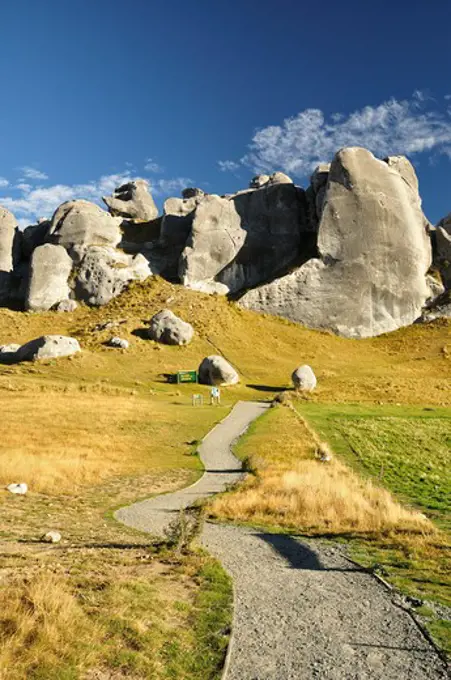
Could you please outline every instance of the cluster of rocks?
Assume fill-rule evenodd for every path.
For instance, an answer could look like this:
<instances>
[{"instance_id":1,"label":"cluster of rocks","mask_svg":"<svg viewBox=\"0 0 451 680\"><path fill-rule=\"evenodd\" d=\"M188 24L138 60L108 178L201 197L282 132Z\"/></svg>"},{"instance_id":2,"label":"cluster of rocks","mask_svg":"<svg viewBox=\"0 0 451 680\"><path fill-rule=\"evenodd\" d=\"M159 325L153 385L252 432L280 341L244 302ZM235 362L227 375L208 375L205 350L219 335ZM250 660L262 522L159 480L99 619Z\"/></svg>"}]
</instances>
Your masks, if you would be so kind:
<instances>
[{"instance_id":1,"label":"cluster of rocks","mask_svg":"<svg viewBox=\"0 0 451 680\"><path fill-rule=\"evenodd\" d=\"M396 156L380 160L364 148L352 147L339 150L330 164L324 163L317 167L306 190L296 185L282 172L254 177L248 189L227 196L212 195L195 188L184 189L181 198L167 198L161 218L144 179L128 182L103 199L109 212L83 199L62 203L50 220L44 220L19 232L13 215L0 207L0 302L13 303L31 311L74 311L77 300L92 305L103 305L122 292L131 281L140 281L157 274L195 290L232 296L242 307L278 315L314 328L329 329L346 337L365 337L387 332L417 321L450 314L446 290L451 288L451 214L434 228L423 214L415 171L406 157ZM188 342L189 328L163 331L178 344L178 333ZM149 332L157 339L161 331L157 319Z\"/></svg>"}]
</instances>

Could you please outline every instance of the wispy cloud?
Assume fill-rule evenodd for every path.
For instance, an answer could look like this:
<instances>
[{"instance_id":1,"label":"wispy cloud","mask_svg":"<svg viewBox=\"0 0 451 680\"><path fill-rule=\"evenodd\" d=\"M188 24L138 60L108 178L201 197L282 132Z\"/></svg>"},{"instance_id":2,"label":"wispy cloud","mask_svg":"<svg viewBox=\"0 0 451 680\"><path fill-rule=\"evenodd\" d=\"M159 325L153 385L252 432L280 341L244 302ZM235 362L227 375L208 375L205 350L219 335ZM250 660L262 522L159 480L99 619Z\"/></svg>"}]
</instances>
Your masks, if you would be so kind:
<instances>
[{"instance_id":1,"label":"wispy cloud","mask_svg":"<svg viewBox=\"0 0 451 680\"><path fill-rule=\"evenodd\" d=\"M37 186L32 184L32 179L28 182L21 180L12 186L6 179L3 185L0 179L0 190L3 189L6 195L0 195L0 204L14 213L20 225L25 226L34 222L40 217L51 217L53 213L60 204L66 201L78 199L85 199L102 205L101 197L110 194L116 187L137 177L136 168L127 167L124 172L104 175L97 179L84 183L70 184L57 184L49 186ZM148 179L152 194L157 197L163 197L173 194L179 195L182 189L193 184L193 180L186 177ZM24 169L20 169L24 173Z\"/></svg>"},{"instance_id":2,"label":"wispy cloud","mask_svg":"<svg viewBox=\"0 0 451 680\"><path fill-rule=\"evenodd\" d=\"M429 94L417 90L410 100L391 99L377 106L368 106L346 115L334 113L328 119L320 109L307 109L290 118L285 119L281 125L273 125L257 130L248 147L248 151L238 163L252 168L256 172L267 172L281 170L298 177L308 176L318 163L329 160L339 148L346 146L364 146L380 157L397 154L413 155L422 152L430 152L451 155L451 115L449 111L443 111ZM221 161L224 170L235 169L236 161Z\"/></svg>"},{"instance_id":3,"label":"wispy cloud","mask_svg":"<svg viewBox=\"0 0 451 680\"><path fill-rule=\"evenodd\" d=\"M179 178L152 180L150 181L152 194L156 196L171 195L175 193L179 194L183 189L193 185L193 180L186 177L177 177Z\"/></svg>"},{"instance_id":4,"label":"wispy cloud","mask_svg":"<svg viewBox=\"0 0 451 680\"><path fill-rule=\"evenodd\" d=\"M2 177L0 177L0 188L5 188L9 186L9 182L6 178Z\"/></svg>"},{"instance_id":5,"label":"wispy cloud","mask_svg":"<svg viewBox=\"0 0 451 680\"><path fill-rule=\"evenodd\" d=\"M218 161L218 165L220 170L223 172L233 172L237 170L240 166L240 164L234 161L228 160L224 161Z\"/></svg>"},{"instance_id":6,"label":"wispy cloud","mask_svg":"<svg viewBox=\"0 0 451 680\"><path fill-rule=\"evenodd\" d=\"M164 168L160 165L153 159L151 158L147 158L144 167L144 171L156 174L164 172Z\"/></svg>"},{"instance_id":7,"label":"wispy cloud","mask_svg":"<svg viewBox=\"0 0 451 680\"><path fill-rule=\"evenodd\" d=\"M21 172L26 179L33 180L47 180L48 178L47 174L37 169L30 166L25 166L20 168Z\"/></svg>"}]
</instances>

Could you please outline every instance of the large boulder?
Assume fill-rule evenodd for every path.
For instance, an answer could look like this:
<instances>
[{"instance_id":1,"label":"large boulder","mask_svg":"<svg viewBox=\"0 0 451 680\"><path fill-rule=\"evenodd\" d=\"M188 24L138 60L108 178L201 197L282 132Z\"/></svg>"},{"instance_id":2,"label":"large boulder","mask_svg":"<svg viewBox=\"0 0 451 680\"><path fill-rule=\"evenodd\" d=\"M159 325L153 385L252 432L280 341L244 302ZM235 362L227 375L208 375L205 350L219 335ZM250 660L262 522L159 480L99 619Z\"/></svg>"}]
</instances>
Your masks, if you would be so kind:
<instances>
[{"instance_id":1,"label":"large boulder","mask_svg":"<svg viewBox=\"0 0 451 680\"><path fill-rule=\"evenodd\" d=\"M152 274L147 259L141 254L133 256L111 248L95 246L87 249L83 255L77 268L74 285L75 297L93 306L105 305L112 299L120 294L131 281L143 281Z\"/></svg>"},{"instance_id":2,"label":"large boulder","mask_svg":"<svg viewBox=\"0 0 451 680\"><path fill-rule=\"evenodd\" d=\"M10 295L11 281L11 274L13 267L13 248L15 237L17 223L12 213L0 206L0 301L7 299Z\"/></svg>"},{"instance_id":3,"label":"large boulder","mask_svg":"<svg viewBox=\"0 0 451 680\"><path fill-rule=\"evenodd\" d=\"M317 384L317 380L315 375L311 367L307 365L302 365L295 370L292 374L292 380L294 388L298 391L309 392L314 390Z\"/></svg>"},{"instance_id":4,"label":"large boulder","mask_svg":"<svg viewBox=\"0 0 451 680\"><path fill-rule=\"evenodd\" d=\"M199 367L198 372L198 378L200 383L210 385L233 385L239 383L239 376L237 372L229 362L221 356L217 355L213 355L204 358Z\"/></svg>"},{"instance_id":5,"label":"large boulder","mask_svg":"<svg viewBox=\"0 0 451 680\"><path fill-rule=\"evenodd\" d=\"M160 235L160 243L165 246L180 247L182 250L186 243L192 227L194 212L199 204L203 200L204 194L182 198L172 197L167 199L164 204Z\"/></svg>"},{"instance_id":6,"label":"large boulder","mask_svg":"<svg viewBox=\"0 0 451 680\"><path fill-rule=\"evenodd\" d=\"M149 185L147 181L142 179L137 179L126 183L116 188L111 197L102 197L109 210L112 215L147 222L154 220L158 217L158 209L149 191Z\"/></svg>"},{"instance_id":7,"label":"large boulder","mask_svg":"<svg viewBox=\"0 0 451 680\"><path fill-rule=\"evenodd\" d=\"M161 311L152 317L148 333L150 339L169 345L186 345L190 343L194 334L194 330L192 326L178 317L170 310L165 309Z\"/></svg>"},{"instance_id":8,"label":"large boulder","mask_svg":"<svg viewBox=\"0 0 451 680\"><path fill-rule=\"evenodd\" d=\"M39 223L28 226L23 230L21 248L23 257L27 259L30 258L35 249L47 242L47 240L51 226L51 221L44 219L37 221Z\"/></svg>"},{"instance_id":9,"label":"large boulder","mask_svg":"<svg viewBox=\"0 0 451 680\"><path fill-rule=\"evenodd\" d=\"M81 351L80 345L75 338L59 335L46 335L33 340L21 346L16 353L16 358L17 362L28 361L34 361L46 359L51 359L69 356Z\"/></svg>"},{"instance_id":10,"label":"large boulder","mask_svg":"<svg viewBox=\"0 0 451 680\"><path fill-rule=\"evenodd\" d=\"M287 176L280 177L281 173L274 173L263 186L226 197L207 195L196 208L191 233L180 261L179 270L181 280L186 286L206 292L232 293L260 284L286 272L289 267L312 256L312 240L306 220L304 191L294 186Z\"/></svg>"},{"instance_id":11,"label":"large boulder","mask_svg":"<svg viewBox=\"0 0 451 680\"><path fill-rule=\"evenodd\" d=\"M64 247L50 244L38 246L34 251L30 263L30 268L28 282L28 288L25 301L25 308L30 311L45 311L49 310L60 301L68 299L70 292L68 281L72 268L72 261Z\"/></svg>"},{"instance_id":12,"label":"large boulder","mask_svg":"<svg viewBox=\"0 0 451 680\"><path fill-rule=\"evenodd\" d=\"M112 216L93 203L83 200L64 202L55 212L52 218L48 236L48 240L57 245L62 245L68 250L77 247L103 246L116 247L123 237L120 228L122 218Z\"/></svg>"},{"instance_id":13,"label":"large boulder","mask_svg":"<svg viewBox=\"0 0 451 680\"><path fill-rule=\"evenodd\" d=\"M428 224L421 209L421 202L412 179L415 173L407 160L386 162L377 159L368 151L362 148L344 148L337 153L330 168L318 236L319 258L313 258L291 273L245 294L239 302L244 307L285 317L314 328L330 329L346 337L362 337L378 335L412 323L419 317L423 306L430 293L426 280L426 274L431 262L430 240L426 229Z\"/></svg>"}]
</instances>

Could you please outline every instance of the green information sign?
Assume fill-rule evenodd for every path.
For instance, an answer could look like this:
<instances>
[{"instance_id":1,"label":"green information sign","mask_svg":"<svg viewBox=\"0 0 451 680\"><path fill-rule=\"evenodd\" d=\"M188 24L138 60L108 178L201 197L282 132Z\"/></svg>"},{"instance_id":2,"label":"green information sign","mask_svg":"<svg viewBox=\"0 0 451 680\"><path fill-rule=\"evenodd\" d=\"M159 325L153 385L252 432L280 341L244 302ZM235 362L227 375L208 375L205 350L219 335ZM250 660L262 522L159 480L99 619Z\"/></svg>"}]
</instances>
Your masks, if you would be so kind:
<instances>
[{"instance_id":1,"label":"green information sign","mask_svg":"<svg viewBox=\"0 0 451 680\"><path fill-rule=\"evenodd\" d=\"M176 377L177 384L184 383L197 383L198 381L198 376L197 371L193 370L195 371L181 371L177 372Z\"/></svg>"}]
</instances>

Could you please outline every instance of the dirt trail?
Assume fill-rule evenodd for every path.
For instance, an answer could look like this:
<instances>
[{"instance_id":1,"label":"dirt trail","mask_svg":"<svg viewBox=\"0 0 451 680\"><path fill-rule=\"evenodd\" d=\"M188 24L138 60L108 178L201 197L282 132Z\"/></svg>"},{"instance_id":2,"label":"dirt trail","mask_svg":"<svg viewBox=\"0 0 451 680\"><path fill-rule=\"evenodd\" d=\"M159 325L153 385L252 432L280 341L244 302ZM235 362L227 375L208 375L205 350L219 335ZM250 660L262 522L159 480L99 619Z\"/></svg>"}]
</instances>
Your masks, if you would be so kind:
<instances>
[{"instance_id":1,"label":"dirt trail","mask_svg":"<svg viewBox=\"0 0 451 680\"><path fill-rule=\"evenodd\" d=\"M437 680L449 677L443 663L407 613L394 604L391 594L371 575L348 562L339 547L319 541L298 540L294 537L239 527L207 523L202 534L202 544L218 558L233 577L235 590L235 609L231 646L225 676L226 680L412 680ZM196 484L186 489L137 503L116 512L116 518L127 525L159 535L179 510L198 499L218 492L241 477L241 465L231 452L231 446L253 420L264 412L268 405L254 402L239 402L226 419L212 430L202 442L200 453L206 472Z\"/></svg>"}]
</instances>

